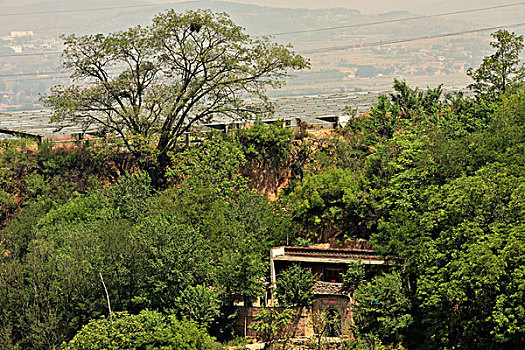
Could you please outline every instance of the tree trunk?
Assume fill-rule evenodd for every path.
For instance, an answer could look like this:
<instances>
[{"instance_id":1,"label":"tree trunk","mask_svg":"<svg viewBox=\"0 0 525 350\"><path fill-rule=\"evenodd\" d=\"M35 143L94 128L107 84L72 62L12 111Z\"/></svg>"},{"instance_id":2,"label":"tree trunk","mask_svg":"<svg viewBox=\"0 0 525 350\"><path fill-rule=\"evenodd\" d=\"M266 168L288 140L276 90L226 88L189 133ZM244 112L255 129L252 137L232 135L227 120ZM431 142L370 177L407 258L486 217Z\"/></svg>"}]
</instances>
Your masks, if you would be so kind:
<instances>
[{"instance_id":1,"label":"tree trunk","mask_svg":"<svg viewBox=\"0 0 525 350\"><path fill-rule=\"evenodd\" d=\"M147 165L145 169L150 177L153 188L158 189L164 189L167 185L166 176L166 172L171 162L167 154L166 153L162 153L156 158L156 162Z\"/></svg>"}]
</instances>

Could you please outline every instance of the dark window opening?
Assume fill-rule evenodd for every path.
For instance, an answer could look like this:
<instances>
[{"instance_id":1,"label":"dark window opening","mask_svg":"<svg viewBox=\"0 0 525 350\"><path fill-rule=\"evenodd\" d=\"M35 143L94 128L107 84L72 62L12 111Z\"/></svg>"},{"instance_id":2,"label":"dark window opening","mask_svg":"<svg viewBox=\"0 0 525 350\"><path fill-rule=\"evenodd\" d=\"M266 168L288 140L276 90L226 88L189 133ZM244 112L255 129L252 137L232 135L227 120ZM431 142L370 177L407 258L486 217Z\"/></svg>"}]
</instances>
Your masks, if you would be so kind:
<instances>
[{"instance_id":1,"label":"dark window opening","mask_svg":"<svg viewBox=\"0 0 525 350\"><path fill-rule=\"evenodd\" d=\"M342 282L342 276L343 270L341 269L335 269L325 268L323 271L323 281L328 282L336 282L338 283Z\"/></svg>"}]
</instances>

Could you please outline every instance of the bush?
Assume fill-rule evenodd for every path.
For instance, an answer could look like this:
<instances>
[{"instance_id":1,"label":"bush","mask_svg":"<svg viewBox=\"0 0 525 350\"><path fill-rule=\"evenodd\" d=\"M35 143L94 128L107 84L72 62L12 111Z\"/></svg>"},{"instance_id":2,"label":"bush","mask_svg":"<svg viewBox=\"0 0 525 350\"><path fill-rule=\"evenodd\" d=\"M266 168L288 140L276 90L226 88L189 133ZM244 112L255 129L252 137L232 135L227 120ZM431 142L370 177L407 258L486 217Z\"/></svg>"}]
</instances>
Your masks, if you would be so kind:
<instances>
[{"instance_id":1,"label":"bush","mask_svg":"<svg viewBox=\"0 0 525 350\"><path fill-rule=\"evenodd\" d=\"M315 282L315 277L309 269L303 269L298 265L294 265L282 273L276 283L276 293L280 305L294 308L310 306L313 302L313 289Z\"/></svg>"},{"instance_id":2,"label":"bush","mask_svg":"<svg viewBox=\"0 0 525 350\"><path fill-rule=\"evenodd\" d=\"M137 315L131 315L125 312L114 313L107 319L93 320L83 327L69 343L63 345L64 350L131 349L163 349L190 350L219 349L219 344L201 328L189 321L179 321L173 316L166 317L159 312L145 310Z\"/></svg>"}]
</instances>

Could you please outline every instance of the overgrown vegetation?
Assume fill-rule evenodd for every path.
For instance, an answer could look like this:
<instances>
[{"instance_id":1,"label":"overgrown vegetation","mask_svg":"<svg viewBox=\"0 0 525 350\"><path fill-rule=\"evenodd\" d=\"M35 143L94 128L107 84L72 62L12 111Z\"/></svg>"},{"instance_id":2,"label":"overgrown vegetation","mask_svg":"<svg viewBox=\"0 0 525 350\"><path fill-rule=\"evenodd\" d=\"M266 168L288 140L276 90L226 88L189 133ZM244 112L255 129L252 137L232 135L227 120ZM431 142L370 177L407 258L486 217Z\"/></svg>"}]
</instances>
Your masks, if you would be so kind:
<instances>
[{"instance_id":1,"label":"overgrown vegetation","mask_svg":"<svg viewBox=\"0 0 525 350\"><path fill-rule=\"evenodd\" d=\"M303 268L298 265L293 265L292 267L282 272L275 286L275 293L281 306L291 308L301 308L311 306L313 303L313 288L316 281L316 277L309 269Z\"/></svg>"},{"instance_id":2,"label":"overgrown vegetation","mask_svg":"<svg viewBox=\"0 0 525 350\"><path fill-rule=\"evenodd\" d=\"M201 328L195 324L184 320L180 321L173 316L167 317L155 311L142 310L138 315L131 315L125 312L116 313L105 319L93 320L83 327L74 338L63 347L65 350L120 349L169 349L192 350L207 350L220 349L220 345Z\"/></svg>"},{"instance_id":3,"label":"overgrown vegetation","mask_svg":"<svg viewBox=\"0 0 525 350\"><path fill-rule=\"evenodd\" d=\"M523 78L513 80L512 89L479 91L472 98L459 94L443 96L440 87L423 91L411 88L403 81L394 81L394 94L380 98L370 113L356 117L342 130L322 139L297 141L290 130L260 125L244 131L202 141L201 145L170 153L170 165L164 173L166 188L153 186L149 174L117 147L101 144L64 148L45 143L38 146L22 141L2 141L0 145L0 349L112 348L105 344L116 338L131 343L130 347L215 348L216 342L231 339L235 300L248 304L264 293L264 282L267 277L269 247L295 243L368 239L379 254L394 257L391 270L371 277L356 263L343 278L359 305L354 309L356 341L346 345L352 348L461 349L506 349L525 342L525 253L525 88ZM289 271L278 288L284 306L309 306L314 279L300 270ZM267 199L252 172L299 166L301 175L279 180L286 187L274 202ZM269 339L276 328L289 322L287 314L261 313L260 333ZM496 40L520 40L518 36L499 33Z\"/></svg>"},{"instance_id":4,"label":"overgrown vegetation","mask_svg":"<svg viewBox=\"0 0 525 350\"><path fill-rule=\"evenodd\" d=\"M291 45L280 45L270 41L268 37L254 38L245 33L243 28L235 24L226 13L214 13L209 10L188 11L183 14L170 10L155 16L149 26L139 26L107 35L99 34L78 36L74 35L64 36L63 68L70 72L75 85L54 87L42 100L53 112L52 119L85 126L94 125L116 136L124 147L135 156L139 165L148 172L157 185L163 181L163 172L169 163L169 153L177 149L179 138L192 129L196 124L209 121L214 114L235 118L265 114L270 110L265 92L267 88L281 86L290 69L299 70L310 66L307 60L291 51ZM256 99L261 103L250 103L244 99L245 94Z\"/></svg>"}]
</instances>

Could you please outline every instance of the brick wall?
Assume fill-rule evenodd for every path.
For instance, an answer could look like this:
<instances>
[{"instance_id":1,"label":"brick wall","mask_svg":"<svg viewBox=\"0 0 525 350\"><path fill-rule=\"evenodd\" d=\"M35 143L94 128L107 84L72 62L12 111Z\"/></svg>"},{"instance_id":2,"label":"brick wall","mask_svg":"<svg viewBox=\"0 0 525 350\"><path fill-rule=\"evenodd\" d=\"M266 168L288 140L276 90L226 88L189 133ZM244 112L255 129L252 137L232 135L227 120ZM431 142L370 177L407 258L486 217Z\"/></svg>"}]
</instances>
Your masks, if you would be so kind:
<instances>
[{"instance_id":1,"label":"brick wall","mask_svg":"<svg viewBox=\"0 0 525 350\"><path fill-rule=\"evenodd\" d=\"M341 322L341 329L344 334L350 334L351 330L351 327L354 323L353 317L352 302L348 297L344 296L328 296L330 295L323 296L317 295L319 296L315 296L313 310L314 312L321 311L335 310L339 314Z\"/></svg>"},{"instance_id":2,"label":"brick wall","mask_svg":"<svg viewBox=\"0 0 525 350\"><path fill-rule=\"evenodd\" d=\"M348 297L342 296L330 296L316 296L314 300L314 304L312 308L295 309L295 315L290 330L294 337L309 337L314 335L312 323L312 312L335 310L339 316L341 321L341 331L346 335L351 334L351 325L354 324L353 318L353 314L351 306L352 302ZM237 335L253 338L257 334L250 326L254 322L254 316L258 314L261 308L257 307L238 307L234 327ZM277 308L279 311L283 308Z\"/></svg>"},{"instance_id":3,"label":"brick wall","mask_svg":"<svg viewBox=\"0 0 525 350\"><path fill-rule=\"evenodd\" d=\"M254 316L258 314L261 308L255 307L238 307L234 327L236 334L238 335L252 338L256 336L256 332L249 326L254 322ZM295 309L295 315L289 330L294 337L298 337L313 336L313 330L310 324L310 318L311 310L308 308L303 308L301 309ZM283 308L275 308L281 310Z\"/></svg>"}]
</instances>

